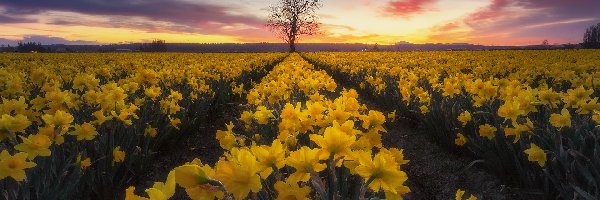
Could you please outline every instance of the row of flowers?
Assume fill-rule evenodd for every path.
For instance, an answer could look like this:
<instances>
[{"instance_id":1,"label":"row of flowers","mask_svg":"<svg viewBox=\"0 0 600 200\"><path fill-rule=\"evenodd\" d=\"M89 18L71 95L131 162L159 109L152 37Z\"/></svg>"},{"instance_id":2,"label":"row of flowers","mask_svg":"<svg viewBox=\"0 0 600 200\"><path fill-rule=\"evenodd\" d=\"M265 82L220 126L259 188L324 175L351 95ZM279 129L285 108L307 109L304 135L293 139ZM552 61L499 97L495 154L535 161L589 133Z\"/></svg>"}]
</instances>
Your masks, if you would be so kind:
<instances>
[{"instance_id":1,"label":"row of flowers","mask_svg":"<svg viewBox=\"0 0 600 200\"><path fill-rule=\"evenodd\" d=\"M600 145L598 124L600 124L600 89L599 51L594 50L562 51L506 51L484 52L414 52L392 53L309 53L303 54L309 61L328 71L336 77L349 83L375 99L380 104L399 111L401 116L418 121L422 128L442 145L454 150L471 154L484 160L485 167L496 172L502 178L526 190L533 190L527 198L547 198L554 196L570 199L576 197L591 199L600 198Z\"/></svg>"},{"instance_id":2,"label":"row of flowers","mask_svg":"<svg viewBox=\"0 0 600 200\"><path fill-rule=\"evenodd\" d=\"M92 197L100 199L114 199L135 176L153 156L159 147L176 141L199 123L206 120L211 111L235 97L235 93L264 75L272 65L284 58L286 54L164 54L4 54L0 56L0 88L2 97L0 105L0 186L6 199L87 199Z\"/></svg>"},{"instance_id":3,"label":"row of flowers","mask_svg":"<svg viewBox=\"0 0 600 200\"><path fill-rule=\"evenodd\" d=\"M134 186L126 190L127 199L167 199L172 197L177 186L184 188L189 198L196 199L363 199L374 197L384 197L388 199L399 199L411 190L404 184L408 178L401 166L407 163L401 149L382 147L381 134L385 134L384 122L395 119L393 113L387 116L378 111L368 109L365 105L358 102L358 93L354 90L340 90L331 76L321 70L317 70L296 54L291 54L256 85L246 93L247 102L240 118L226 125L226 129L217 131L215 136L225 151L217 163L211 166L196 159L173 169L164 182L158 182L151 188L145 190L146 194L142 196L136 195Z\"/></svg>"}]
</instances>

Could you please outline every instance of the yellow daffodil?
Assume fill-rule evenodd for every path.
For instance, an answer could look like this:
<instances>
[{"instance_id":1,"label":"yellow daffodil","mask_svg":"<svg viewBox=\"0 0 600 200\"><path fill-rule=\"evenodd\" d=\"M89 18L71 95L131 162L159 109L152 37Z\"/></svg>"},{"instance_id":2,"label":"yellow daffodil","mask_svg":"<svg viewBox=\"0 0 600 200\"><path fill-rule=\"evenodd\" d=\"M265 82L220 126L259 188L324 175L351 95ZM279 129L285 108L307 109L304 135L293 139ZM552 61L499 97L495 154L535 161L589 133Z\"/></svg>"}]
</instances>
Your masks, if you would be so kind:
<instances>
[{"instance_id":1,"label":"yellow daffodil","mask_svg":"<svg viewBox=\"0 0 600 200\"><path fill-rule=\"evenodd\" d=\"M459 115L457 119L458 119L459 122L461 122L463 127L467 125L466 124L472 120L472 117L470 112L469 111L465 111L463 112Z\"/></svg>"},{"instance_id":2,"label":"yellow daffodil","mask_svg":"<svg viewBox=\"0 0 600 200\"><path fill-rule=\"evenodd\" d=\"M406 173L400 171L400 166L395 160L394 156L390 154L383 152L378 152L372 159L370 154L361 154L358 157L359 165L355 168L356 173L365 179L368 183L369 188L376 192L382 189L393 194L402 194L409 191L403 190L399 191L396 189L403 185L406 180L408 179Z\"/></svg>"},{"instance_id":3,"label":"yellow daffodil","mask_svg":"<svg viewBox=\"0 0 600 200\"><path fill-rule=\"evenodd\" d=\"M149 97L150 99L155 100L156 100L157 97L161 95L161 89L160 87L152 86L154 87L146 88L144 91L145 95Z\"/></svg>"},{"instance_id":4,"label":"yellow daffodil","mask_svg":"<svg viewBox=\"0 0 600 200\"><path fill-rule=\"evenodd\" d=\"M210 166L206 165L196 165L201 163L196 164L188 164L180 166L176 168L172 171L175 175L175 182L179 185L184 188L188 196L192 199L214 199L215 197L222 198L224 193L218 189L218 186L211 184L212 177L216 174Z\"/></svg>"},{"instance_id":5,"label":"yellow daffodil","mask_svg":"<svg viewBox=\"0 0 600 200\"><path fill-rule=\"evenodd\" d=\"M493 126L488 124L484 124L479 126L479 135L482 137L484 137L490 140L494 138L497 130L497 128Z\"/></svg>"},{"instance_id":6,"label":"yellow daffodil","mask_svg":"<svg viewBox=\"0 0 600 200\"><path fill-rule=\"evenodd\" d=\"M272 173L274 168L281 169L285 164L285 149L282 144L279 140L274 140L271 146L262 145L260 146L252 146L250 149L252 153L257 159L261 167L261 171L260 174L263 179L265 179Z\"/></svg>"},{"instance_id":7,"label":"yellow daffodil","mask_svg":"<svg viewBox=\"0 0 600 200\"><path fill-rule=\"evenodd\" d=\"M33 159L38 156L43 156L43 157L52 155L51 154L50 147L52 143L52 142L48 137L48 136L41 134L32 134L27 137L27 138L20 136L23 142L15 146L15 149L24 152L28 153L28 159L32 160Z\"/></svg>"},{"instance_id":8,"label":"yellow daffodil","mask_svg":"<svg viewBox=\"0 0 600 200\"><path fill-rule=\"evenodd\" d=\"M462 198L465 193L465 191L460 189L459 188L456 192L455 196L455 200L462 200Z\"/></svg>"},{"instance_id":9,"label":"yellow daffodil","mask_svg":"<svg viewBox=\"0 0 600 200\"><path fill-rule=\"evenodd\" d=\"M273 110L269 110L264 106L260 106L256 109L258 110L253 114L254 119L256 119L257 123L258 123L263 125L268 123L269 121L269 119L274 118L274 115L272 114Z\"/></svg>"},{"instance_id":10,"label":"yellow daffodil","mask_svg":"<svg viewBox=\"0 0 600 200\"><path fill-rule=\"evenodd\" d=\"M32 162L27 161L28 154L24 152L17 153L14 155L10 155L7 150L3 150L0 154L0 180L1 180L7 177L10 177L19 182L20 182L26 179L25 169L31 168L36 166L36 164Z\"/></svg>"},{"instance_id":11,"label":"yellow daffodil","mask_svg":"<svg viewBox=\"0 0 600 200\"><path fill-rule=\"evenodd\" d=\"M112 152L113 160L112 162L113 164L123 162L125 159L126 153L120 149L120 146L118 146L114 148Z\"/></svg>"},{"instance_id":12,"label":"yellow daffodil","mask_svg":"<svg viewBox=\"0 0 600 200\"><path fill-rule=\"evenodd\" d=\"M91 166L92 162L91 164L91 160L88 156L88 158L86 158L80 161L80 168L83 170Z\"/></svg>"},{"instance_id":13,"label":"yellow daffodil","mask_svg":"<svg viewBox=\"0 0 600 200\"><path fill-rule=\"evenodd\" d=\"M533 162L537 162L541 167L544 167L546 162L546 154L543 149L532 143L530 148L525 150L524 152L528 155L528 160Z\"/></svg>"},{"instance_id":14,"label":"yellow daffodil","mask_svg":"<svg viewBox=\"0 0 600 200\"><path fill-rule=\"evenodd\" d=\"M4 131L10 131L14 133L25 133L25 129L31 125L32 123L27 117L21 114L17 114L16 116L12 116L7 114L3 114L0 118L0 134Z\"/></svg>"},{"instance_id":15,"label":"yellow daffodil","mask_svg":"<svg viewBox=\"0 0 600 200\"><path fill-rule=\"evenodd\" d=\"M93 140L98 134L95 127L91 123L87 123L87 122L80 125L76 125L74 126L75 130L70 133L71 135L75 135L77 140L79 141L84 140Z\"/></svg>"},{"instance_id":16,"label":"yellow daffodil","mask_svg":"<svg viewBox=\"0 0 600 200\"><path fill-rule=\"evenodd\" d=\"M149 126L144 129L144 135L147 136L154 138L156 137L158 133L157 129L150 126Z\"/></svg>"},{"instance_id":17,"label":"yellow daffodil","mask_svg":"<svg viewBox=\"0 0 600 200\"><path fill-rule=\"evenodd\" d=\"M387 116L390 121L390 122L394 122L396 119L396 110L392 111L394 112L387 113L389 114Z\"/></svg>"},{"instance_id":18,"label":"yellow daffodil","mask_svg":"<svg viewBox=\"0 0 600 200\"><path fill-rule=\"evenodd\" d=\"M58 127L67 127L73 122L74 118L71 114L62 110L58 110L52 115L46 114L42 116L43 121L48 125L52 125Z\"/></svg>"},{"instance_id":19,"label":"yellow daffodil","mask_svg":"<svg viewBox=\"0 0 600 200\"><path fill-rule=\"evenodd\" d=\"M300 187L296 182L288 183L280 181L279 181L274 184L274 187L277 192L277 200L300 200L309 199L308 196L309 195L311 191L310 187Z\"/></svg>"},{"instance_id":20,"label":"yellow daffodil","mask_svg":"<svg viewBox=\"0 0 600 200\"><path fill-rule=\"evenodd\" d=\"M462 146L466 144L467 142L467 138L461 133L457 133L457 135L454 141L455 144L459 146Z\"/></svg>"},{"instance_id":21,"label":"yellow daffodil","mask_svg":"<svg viewBox=\"0 0 600 200\"><path fill-rule=\"evenodd\" d=\"M250 192L259 192L262 188L261 180L259 174L261 168L259 163L249 150L240 148L236 155L232 155L232 160L228 161L220 160L216 165L215 170L216 178L222 182L228 192L230 192L237 199L243 199L247 197Z\"/></svg>"},{"instance_id":22,"label":"yellow daffodil","mask_svg":"<svg viewBox=\"0 0 600 200\"><path fill-rule=\"evenodd\" d=\"M549 121L551 125L557 128L570 127L571 127L571 116L569 112L566 108L563 108L560 114L551 114Z\"/></svg>"},{"instance_id":23,"label":"yellow daffodil","mask_svg":"<svg viewBox=\"0 0 600 200\"><path fill-rule=\"evenodd\" d=\"M525 111L521 109L521 105L519 102L515 101L509 101L500 106L498 110L498 116L502 117L506 119L510 119L512 122L516 122L518 117L524 115Z\"/></svg>"},{"instance_id":24,"label":"yellow daffodil","mask_svg":"<svg viewBox=\"0 0 600 200\"><path fill-rule=\"evenodd\" d=\"M312 149L303 145L299 150L291 152L289 156L285 161L287 165L297 170L287 178L289 183L298 182L307 182L310 178L310 172L318 172L322 171L326 168L325 164L320 163L321 158L320 158L318 149Z\"/></svg>"},{"instance_id":25,"label":"yellow daffodil","mask_svg":"<svg viewBox=\"0 0 600 200\"><path fill-rule=\"evenodd\" d=\"M223 149L228 150L232 148L237 144L236 141L236 137L233 132L234 125L231 121L227 126L227 131L217 130L216 135L217 140L218 140L220 145Z\"/></svg>"},{"instance_id":26,"label":"yellow daffodil","mask_svg":"<svg viewBox=\"0 0 600 200\"><path fill-rule=\"evenodd\" d=\"M327 127L323 135L312 134L309 136L311 140L317 144L322 150L328 154L326 155L332 154L344 156L350 154L350 148L356 140L356 136L346 134L345 132L340 129L340 126L335 120L332 127Z\"/></svg>"}]
</instances>

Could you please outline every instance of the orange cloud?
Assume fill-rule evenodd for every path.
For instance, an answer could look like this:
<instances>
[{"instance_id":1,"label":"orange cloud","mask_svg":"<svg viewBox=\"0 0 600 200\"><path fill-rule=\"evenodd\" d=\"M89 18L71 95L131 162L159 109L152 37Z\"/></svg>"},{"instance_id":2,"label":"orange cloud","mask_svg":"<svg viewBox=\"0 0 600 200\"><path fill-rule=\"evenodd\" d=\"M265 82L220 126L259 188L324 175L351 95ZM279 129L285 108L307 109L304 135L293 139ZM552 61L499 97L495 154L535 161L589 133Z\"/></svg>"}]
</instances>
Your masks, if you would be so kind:
<instances>
[{"instance_id":1,"label":"orange cloud","mask_svg":"<svg viewBox=\"0 0 600 200\"><path fill-rule=\"evenodd\" d=\"M435 0L396 0L388 3L384 10L384 12L390 15L397 16L408 16L420 13L428 10L427 7L428 6L435 2Z\"/></svg>"}]
</instances>

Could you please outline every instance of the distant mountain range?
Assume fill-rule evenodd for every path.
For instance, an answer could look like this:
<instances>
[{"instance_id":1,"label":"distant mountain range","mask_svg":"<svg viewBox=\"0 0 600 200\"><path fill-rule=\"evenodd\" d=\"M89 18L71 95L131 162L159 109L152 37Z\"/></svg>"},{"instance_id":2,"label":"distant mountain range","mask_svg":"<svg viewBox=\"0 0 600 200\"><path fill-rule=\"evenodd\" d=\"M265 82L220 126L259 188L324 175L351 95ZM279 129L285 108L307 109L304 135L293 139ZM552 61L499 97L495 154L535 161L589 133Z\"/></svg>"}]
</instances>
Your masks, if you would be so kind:
<instances>
[{"instance_id":1,"label":"distant mountain range","mask_svg":"<svg viewBox=\"0 0 600 200\"><path fill-rule=\"evenodd\" d=\"M464 43L439 43L415 44L404 42L400 42L393 45L383 45L355 43L301 43L297 45L297 50L306 52L319 51L407 51L458 50L496 50L519 49L563 49L580 48L579 44L529 45L531 46L489 46ZM166 43L167 52L285 52L289 50L289 46L284 43L245 43L241 44L233 43L211 44L189 43ZM131 43L129 44L88 45L67 45L63 44L41 45L50 52L134 52L139 50L143 43ZM14 48L0 47L0 52L9 52L14 51Z\"/></svg>"}]
</instances>

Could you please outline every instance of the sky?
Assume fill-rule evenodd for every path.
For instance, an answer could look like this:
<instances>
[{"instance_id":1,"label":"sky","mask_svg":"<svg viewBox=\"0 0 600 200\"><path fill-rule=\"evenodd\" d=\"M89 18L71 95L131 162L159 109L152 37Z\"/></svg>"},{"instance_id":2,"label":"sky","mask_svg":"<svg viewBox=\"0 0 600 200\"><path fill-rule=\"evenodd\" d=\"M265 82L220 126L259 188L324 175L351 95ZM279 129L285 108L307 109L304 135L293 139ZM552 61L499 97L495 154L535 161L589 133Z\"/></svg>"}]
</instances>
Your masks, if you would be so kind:
<instances>
[{"instance_id":1,"label":"sky","mask_svg":"<svg viewBox=\"0 0 600 200\"><path fill-rule=\"evenodd\" d=\"M323 0L323 7L317 11L321 24L320 34L300 37L300 42L392 44L403 41L414 43L467 43L487 45L520 45L541 44L544 39L552 43L577 43L581 42L585 28L600 22L600 0ZM273 5L278 0L0 0L0 44L13 44L19 41L34 41L46 44L100 44L142 42L161 39L171 43L232 43L283 42L265 27L269 4Z\"/></svg>"}]
</instances>

